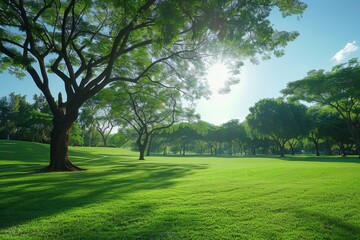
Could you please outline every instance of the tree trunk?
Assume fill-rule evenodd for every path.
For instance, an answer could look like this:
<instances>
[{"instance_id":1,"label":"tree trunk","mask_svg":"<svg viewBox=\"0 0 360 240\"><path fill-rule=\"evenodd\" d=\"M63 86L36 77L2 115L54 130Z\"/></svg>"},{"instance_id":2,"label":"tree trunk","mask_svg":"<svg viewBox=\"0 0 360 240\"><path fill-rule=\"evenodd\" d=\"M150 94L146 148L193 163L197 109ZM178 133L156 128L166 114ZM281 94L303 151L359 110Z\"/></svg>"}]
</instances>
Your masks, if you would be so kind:
<instances>
[{"instance_id":1,"label":"tree trunk","mask_svg":"<svg viewBox=\"0 0 360 240\"><path fill-rule=\"evenodd\" d=\"M294 146L290 145L291 151L291 155L294 156L295 155Z\"/></svg>"},{"instance_id":2,"label":"tree trunk","mask_svg":"<svg viewBox=\"0 0 360 240\"><path fill-rule=\"evenodd\" d=\"M314 135L316 134L311 133L311 137L310 138L314 144L316 155L316 156L320 156L319 149L318 144L319 146L319 139Z\"/></svg>"},{"instance_id":3,"label":"tree trunk","mask_svg":"<svg viewBox=\"0 0 360 240\"><path fill-rule=\"evenodd\" d=\"M281 147L280 150L280 157L284 157L285 156L284 151L284 147Z\"/></svg>"},{"instance_id":4,"label":"tree trunk","mask_svg":"<svg viewBox=\"0 0 360 240\"><path fill-rule=\"evenodd\" d=\"M100 134L102 138L104 147L107 147L107 139L104 133L100 132Z\"/></svg>"},{"instance_id":5,"label":"tree trunk","mask_svg":"<svg viewBox=\"0 0 360 240\"><path fill-rule=\"evenodd\" d=\"M287 141L291 149L291 153L294 157L295 153L295 148L298 142L298 140L296 139L291 139L293 140L289 140ZM285 142L284 145L285 147Z\"/></svg>"},{"instance_id":6,"label":"tree trunk","mask_svg":"<svg viewBox=\"0 0 360 240\"><path fill-rule=\"evenodd\" d=\"M151 134L149 138L149 143L148 143L146 156L150 156L151 152L151 146L154 134Z\"/></svg>"},{"instance_id":7,"label":"tree trunk","mask_svg":"<svg viewBox=\"0 0 360 240\"><path fill-rule=\"evenodd\" d=\"M251 153L252 155L256 155L256 147L252 146L251 149Z\"/></svg>"},{"instance_id":8,"label":"tree trunk","mask_svg":"<svg viewBox=\"0 0 360 240\"><path fill-rule=\"evenodd\" d=\"M314 141L316 153L316 156L320 156L319 150L318 143L317 141Z\"/></svg>"},{"instance_id":9,"label":"tree trunk","mask_svg":"<svg viewBox=\"0 0 360 240\"><path fill-rule=\"evenodd\" d=\"M89 144L88 142L89 146L90 147L91 147L92 137L92 129L89 129Z\"/></svg>"},{"instance_id":10,"label":"tree trunk","mask_svg":"<svg viewBox=\"0 0 360 240\"><path fill-rule=\"evenodd\" d=\"M72 125L76 118L76 116L72 122L68 117L61 117L55 118L54 116L53 124L53 128L51 132L50 151L50 161L49 166L43 169L43 171L79 171L84 170L71 163L68 157L68 147L70 131Z\"/></svg>"},{"instance_id":11,"label":"tree trunk","mask_svg":"<svg viewBox=\"0 0 360 240\"><path fill-rule=\"evenodd\" d=\"M280 157L285 157L285 144L280 144Z\"/></svg>"},{"instance_id":12,"label":"tree trunk","mask_svg":"<svg viewBox=\"0 0 360 240\"><path fill-rule=\"evenodd\" d=\"M353 123L348 121L347 122L348 128L351 136L352 136L356 149L358 153L358 157L360 158L360 138L357 132L357 130Z\"/></svg>"},{"instance_id":13,"label":"tree trunk","mask_svg":"<svg viewBox=\"0 0 360 240\"><path fill-rule=\"evenodd\" d=\"M329 138L327 137L326 136L325 140L328 153L328 155L332 155L332 145Z\"/></svg>"},{"instance_id":14,"label":"tree trunk","mask_svg":"<svg viewBox=\"0 0 360 240\"><path fill-rule=\"evenodd\" d=\"M342 157L346 157L346 152L345 147L343 143L341 143L339 144L340 152L340 153Z\"/></svg>"},{"instance_id":15,"label":"tree trunk","mask_svg":"<svg viewBox=\"0 0 360 240\"><path fill-rule=\"evenodd\" d=\"M140 153L139 158L139 160L145 160L145 149L142 145L139 149Z\"/></svg>"},{"instance_id":16,"label":"tree trunk","mask_svg":"<svg viewBox=\"0 0 360 240\"><path fill-rule=\"evenodd\" d=\"M137 143L139 150L140 154L139 155L139 160L145 160L145 151L148 144L148 141L149 137L146 133L145 135L143 143L142 140L142 135L139 136L136 142L137 142Z\"/></svg>"}]
</instances>

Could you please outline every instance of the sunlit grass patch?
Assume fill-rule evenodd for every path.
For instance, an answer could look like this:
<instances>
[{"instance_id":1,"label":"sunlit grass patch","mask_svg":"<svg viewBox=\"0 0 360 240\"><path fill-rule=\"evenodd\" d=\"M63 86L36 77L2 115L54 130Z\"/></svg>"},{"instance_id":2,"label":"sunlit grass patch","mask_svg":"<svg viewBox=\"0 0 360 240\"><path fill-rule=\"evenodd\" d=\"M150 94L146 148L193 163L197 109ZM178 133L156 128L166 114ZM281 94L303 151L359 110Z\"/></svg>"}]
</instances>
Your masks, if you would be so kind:
<instances>
[{"instance_id":1,"label":"sunlit grass patch","mask_svg":"<svg viewBox=\"0 0 360 240\"><path fill-rule=\"evenodd\" d=\"M30 170L47 165L48 146L30 143L0 141L0 167L1 171L0 194L0 239L360 239L360 186L360 161L356 158L297 156L283 159L265 156L257 158L240 157L236 158L206 157L149 157L144 161L137 161L137 154L128 150L112 148L70 148L71 161L89 170L83 172L35 173ZM26 154L17 149L25 149Z\"/></svg>"}]
</instances>

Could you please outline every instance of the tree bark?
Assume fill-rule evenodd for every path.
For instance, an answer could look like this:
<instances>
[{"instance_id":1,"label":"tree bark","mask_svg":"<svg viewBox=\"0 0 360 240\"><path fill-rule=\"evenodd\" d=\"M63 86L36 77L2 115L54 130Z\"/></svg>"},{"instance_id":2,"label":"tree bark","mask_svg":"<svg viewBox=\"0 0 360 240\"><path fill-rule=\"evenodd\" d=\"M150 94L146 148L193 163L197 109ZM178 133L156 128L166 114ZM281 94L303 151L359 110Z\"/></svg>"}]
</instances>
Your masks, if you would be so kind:
<instances>
[{"instance_id":1,"label":"tree bark","mask_svg":"<svg viewBox=\"0 0 360 240\"><path fill-rule=\"evenodd\" d=\"M319 148L318 144L319 146L319 139L314 132L311 131L310 134L310 138L314 144L316 156L320 156Z\"/></svg>"},{"instance_id":2,"label":"tree bark","mask_svg":"<svg viewBox=\"0 0 360 240\"><path fill-rule=\"evenodd\" d=\"M140 153L139 156L139 160L145 160L145 148L142 147L142 145L139 149Z\"/></svg>"},{"instance_id":3,"label":"tree bark","mask_svg":"<svg viewBox=\"0 0 360 240\"><path fill-rule=\"evenodd\" d=\"M330 141L329 138L327 138L325 139L326 143L328 152L328 155L332 155L332 149L331 148L332 146Z\"/></svg>"},{"instance_id":4,"label":"tree bark","mask_svg":"<svg viewBox=\"0 0 360 240\"><path fill-rule=\"evenodd\" d=\"M346 157L346 152L345 147L343 143L339 143L340 153L342 157Z\"/></svg>"},{"instance_id":5,"label":"tree bark","mask_svg":"<svg viewBox=\"0 0 360 240\"><path fill-rule=\"evenodd\" d=\"M142 135L139 135L139 136L136 142L137 142L137 143L139 150L140 154L139 155L139 160L145 160L145 151L148 144L148 141L149 137L146 133L145 135L143 143L142 140Z\"/></svg>"},{"instance_id":6,"label":"tree bark","mask_svg":"<svg viewBox=\"0 0 360 240\"><path fill-rule=\"evenodd\" d=\"M232 143L230 140L229 145L229 150L228 148L229 153L228 153L231 157L233 155L232 148Z\"/></svg>"},{"instance_id":7,"label":"tree bark","mask_svg":"<svg viewBox=\"0 0 360 240\"><path fill-rule=\"evenodd\" d=\"M358 157L360 158L360 138L358 134L357 135L357 130L353 123L352 124L351 120L347 120L346 122L351 136L352 136L356 148L358 153Z\"/></svg>"},{"instance_id":8,"label":"tree bark","mask_svg":"<svg viewBox=\"0 0 360 240\"><path fill-rule=\"evenodd\" d=\"M280 152L280 157L285 157L285 147L286 141L279 141L279 146L280 150L279 148Z\"/></svg>"},{"instance_id":9,"label":"tree bark","mask_svg":"<svg viewBox=\"0 0 360 240\"><path fill-rule=\"evenodd\" d=\"M251 148L251 153L252 155L256 155L256 148L257 147L253 146Z\"/></svg>"},{"instance_id":10,"label":"tree bark","mask_svg":"<svg viewBox=\"0 0 360 240\"><path fill-rule=\"evenodd\" d=\"M51 132L50 151L50 162L48 166L41 171L50 171L48 172L57 171L78 171L85 170L78 167L71 163L68 157L68 148L69 138L71 127L76 118L76 116L73 121L70 118L62 116L57 118L54 117L53 124L53 128Z\"/></svg>"},{"instance_id":11,"label":"tree bark","mask_svg":"<svg viewBox=\"0 0 360 240\"><path fill-rule=\"evenodd\" d=\"M149 143L148 143L146 156L150 156L151 154L151 146L154 135L155 134L151 134L149 138Z\"/></svg>"},{"instance_id":12,"label":"tree bark","mask_svg":"<svg viewBox=\"0 0 360 240\"><path fill-rule=\"evenodd\" d=\"M284 154L285 150L285 148L282 144L280 147L280 157L284 157L285 156L285 152Z\"/></svg>"},{"instance_id":13,"label":"tree bark","mask_svg":"<svg viewBox=\"0 0 360 240\"><path fill-rule=\"evenodd\" d=\"M318 148L318 143L319 142L315 141L314 142L316 154L316 156L320 156L319 147Z\"/></svg>"},{"instance_id":14,"label":"tree bark","mask_svg":"<svg viewBox=\"0 0 360 240\"><path fill-rule=\"evenodd\" d=\"M298 140L294 139L290 140L287 141L291 149L291 153L294 157L295 153L295 147L298 142Z\"/></svg>"},{"instance_id":15,"label":"tree bark","mask_svg":"<svg viewBox=\"0 0 360 240\"><path fill-rule=\"evenodd\" d=\"M100 132L100 134L102 138L104 147L107 147L107 137L106 139L105 134Z\"/></svg>"}]
</instances>

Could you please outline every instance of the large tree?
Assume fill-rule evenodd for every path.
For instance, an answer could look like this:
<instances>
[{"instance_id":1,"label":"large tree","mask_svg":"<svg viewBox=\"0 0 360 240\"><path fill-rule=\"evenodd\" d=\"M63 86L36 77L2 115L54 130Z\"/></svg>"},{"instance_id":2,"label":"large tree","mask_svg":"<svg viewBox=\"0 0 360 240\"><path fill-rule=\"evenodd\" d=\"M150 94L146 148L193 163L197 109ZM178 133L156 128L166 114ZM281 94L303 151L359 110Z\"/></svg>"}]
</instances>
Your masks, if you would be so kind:
<instances>
[{"instance_id":1,"label":"large tree","mask_svg":"<svg viewBox=\"0 0 360 240\"><path fill-rule=\"evenodd\" d=\"M283 94L294 100L303 100L312 103L316 103L322 106L330 106L338 112L346 123L349 132L353 139L360 158L360 65L357 59L351 59L345 64L341 64L334 66L331 70L327 72L324 70L311 70L306 77L300 80L288 83L287 87L281 91Z\"/></svg>"},{"instance_id":2,"label":"large tree","mask_svg":"<svg viewBox=\"0 0 360 240\"><path fill-rule=\"evenodd\" d=\"M0 2L0 70L7 70L20 76L23 71L29 74L48 102L53 116L53 128L51 132L50 161L46 171L81 170L70 162L68 156L68 143L71 126L78 116L79 109L85 101L93 96L110 83L117 81L137 82L157 67L164 71L171 69L178 75L178 82L173 84L183 83L182 87L195 94L201 81L189 81L190 75L201 68L202 60L214 54L225 56L229 55L238 60L244 57L253 57L259 54L266 58L273 54L280 56L286 43L295 39L298 34L294 32L276 31L268 18L272 9L277 7L283 16L302 13L307 6L299 0L234 1L230 0L194 0L190 1L176 0L167 0L163 1L149 0L130 1L126 0L63 0L6 0ZM50 85L57 80L63 83L63 91L54 90Z\"/></svg>"},{"instance_id":3,"label":"large tree","mask_svg":"<svg viewBox=\"0 0 360 240\"><path fill-rule=\"evenodd\" d=\"M304 124L306 108L304 105L298 103L286 102L282 99L264 99L257 102L254 107L249 108L250 114L246 118L247 123L257 136L270 138L279 146L281 157L284 157L285 144L291 139L296 138L304 134Z\"/></svg>"}]
</instances>

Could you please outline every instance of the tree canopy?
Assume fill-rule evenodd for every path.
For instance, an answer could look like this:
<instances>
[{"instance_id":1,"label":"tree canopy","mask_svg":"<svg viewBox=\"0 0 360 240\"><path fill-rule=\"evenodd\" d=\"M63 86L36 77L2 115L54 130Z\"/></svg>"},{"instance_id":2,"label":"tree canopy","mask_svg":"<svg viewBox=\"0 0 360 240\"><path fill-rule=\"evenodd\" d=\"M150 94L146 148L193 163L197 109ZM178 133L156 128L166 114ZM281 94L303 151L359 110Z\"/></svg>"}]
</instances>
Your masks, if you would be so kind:
<instances>
[{"instance_id":1,"label":"tree canopy","mask_svg":"<svg viewBox=\"0 0 360 240\"><path fill-rule=\"evenodd\" d=\"M303 133L306 125L305 118L306 106L296 103L290 103L286 102L282 99L264 99L257 102L254 107L249 108L250 112L246 119L249 126L254 132L254 134L260 137L268 137L277 143L280 149L280 153L283 158L284 155L285 144L291 139L300 137Z\"/></svg>"},{"instance_id":2,"label":"tree canopy","mask_svg":"<svg viewBox=\"0 0 360 240\"><path fill-rule=\"evenodd\" d=\"M284 95L288 96L290 100L303 100L312 103L316 103L322 106L330 106L338 112L346 123L349 131L354 141L360 157L360 87L360 65L357 59L350 59L347 63L334 66L331 70L327 72L324 70L311 70L306 77L300 80L288 83L287 87L281 91Z\"/></svg>"},{"instance_id":3,"label":"tree canopy","mask_svg":"<svg viewBox=\"0 0 360 240\"><path fill-rule=\"evenodd\" d=\"M170 127L174 123L179 120L183 111L181 106L180 93L173 89L169 89L154 85L149 83L142 86L136 85L131 86L124 84L120 84L112 86L111 89L106 89L109 93L107 100L113 99L111 112L119 122L124 122L135 130L138 136L136 142L140 152L139 160L144 160L145 150L151 142L152 136L160 131Z\"/></svg>"},{"instance_id":4,"label":"tree canopy","mask_svg":"<svg viewBox=\"0 0 360 240\"><path fill-rule=\"evenodd\" d=\"M48 102L54 118L51 134L50 163L46 170L81 170L69 161L67 148L71 126L78 116L79 109L85 101L113 82L120 81L137 83L143 78L147 78L151 81L158 81L151 78L153 71L176 76L175 80L161 83L182 89L194 96L201 94L202 81L198 79L204 66L204 60L209 60L213 55L234 59L234 73L236 73L244 58L253 58L259 55L267 59L270 55L281 56L285 45L297 37L298 33L275 30L268 18L273 8L277 8L285 16L302 13L307 6L299 0L259 1L219 1L215 0L169 1L142 0L138 1L88 0L48 0L44 1L34 0L7 0L0 2L0 54L1 70L6 70L18 76L29 74ZM60 93L51 88L51 81L61 81L64 88Z\"/></svg>"}]
</instances>

